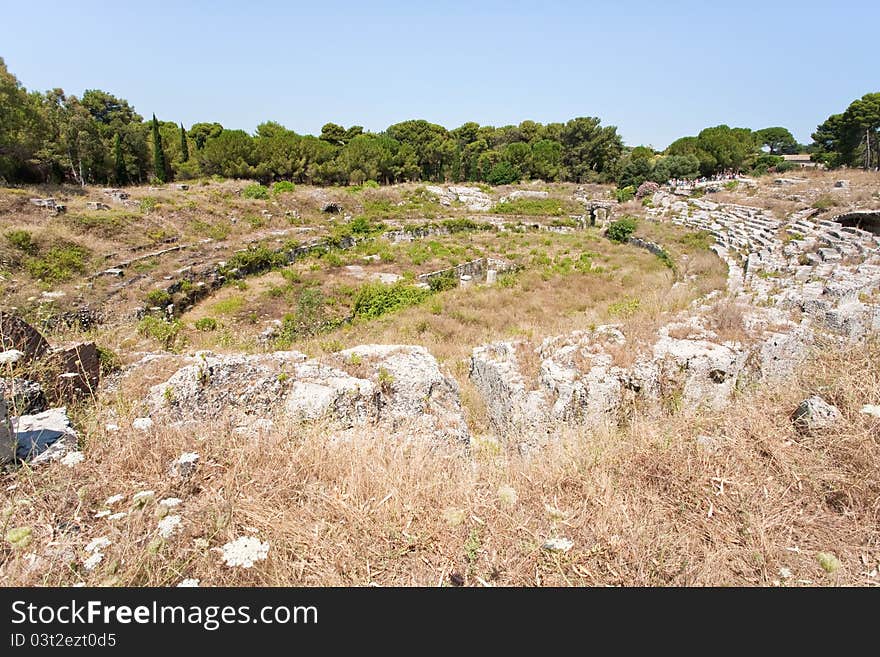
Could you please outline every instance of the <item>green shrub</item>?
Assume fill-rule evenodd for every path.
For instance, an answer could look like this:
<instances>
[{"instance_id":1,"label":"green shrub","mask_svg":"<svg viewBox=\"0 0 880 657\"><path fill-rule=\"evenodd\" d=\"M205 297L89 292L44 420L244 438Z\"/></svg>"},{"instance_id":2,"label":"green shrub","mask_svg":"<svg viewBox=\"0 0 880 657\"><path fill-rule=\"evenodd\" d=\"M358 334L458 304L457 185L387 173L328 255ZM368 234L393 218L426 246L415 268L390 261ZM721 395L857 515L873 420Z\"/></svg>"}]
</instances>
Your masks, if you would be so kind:
<instances>
[{"instance_id":1,"label":"green shrub","mask_svg":"<svg viewBox=\"0 0 880 657\"><path fill-rule=\"evenodd\" d=\"M278 181L273 184L272 189L273 194L277 195L284 193L290 193L295 191L295 186L292 182L288 181Z\"/></svg>"},{"instance_id":2,"label":"green shrub","mask_svg":"<svg viewBox=\"0 0 880 657\"><path fill-rule=\"evenodd\" d=\"M33 255L39 250L29 231L20 229L7 231L5 235L7 241L12 247L29 255Z\"/></svg>"},{"instance_id":3,"label":"green shrub","mask_svg":"<svg viewBox=\"0 0 880 657\"><path fill-rule=\"evenodd\" d=\"M451 233L478 231L490 231L495 229L493 225L485 222L476 222L467 218L456 218L444 220L441 225Z\"/></svg>"},{"instance_id":4,"label":"green shrub","mask_svg":"<svg viewBox=\"0 0 880 657\"><path fill-rule=\"evenodd\" d=\"M353 311L356 315L362 317L370 319L411 306L419 304L431 294L430 290L400 283L396 283L392 285L387 285L380 283L370 283L361 287L355 299Z\"/></svg>"},{"instance_id":5,"label":"green shrub","mask_svg":"<svg viewBox=\"0 0 880 657\"><path fill-rule=\"evenodd\" d=\"M42 258L32 258L27 261L26 267L31 276L47 283L69 280L74 273L83 273L85 269L85 262L89 252L83 247L76 245L68 244L51 248Z\"/></svg>"},{"instance_id":6,"label":"green shrub","mask_svg":"<svg viewBox=\"0 0 880 657\"><path fill-rule=\"evenodd\" d=\"M242 190L241 195L243 198L258 199L269 199L269 189L258 183L250 184Z\"/></svg>"},{"instance_id":7,"label":"green shrub","mask_svg":"<svg viewBox=\"0 0 880 657\"><path fill-rule=\"evenodd\" d=\"M826 210L838 205L838 201L829 195L823 195L816 199L816 201L812 204L812 208L820 210Z\"/></svg>"},{"instance_id":8,"label":"green shrub","mask_svg":"<svg viewBox=\"0 0 880 657\"><path fill-rule=\"evenodd\" d=\"M163 289L154 289L147 294L146 299L151 306L165 307L172 302L172 295Z\"/></svg>"},{"instance_id":9,"label":"green shrub","mask_svg":"<svg viewBox=\"0 0 880 657\"><path fill-rule=\"evenodd\" d=\"M226 239L231 231L231 224L225 221L211 223L201 220L196 220L191 223L191 230L197 234L205 236L215 240L222 240Z\"/></svg>"},{"instance_id":10,"label":"green shrub","mask_svg":"<svg viewBox=\"0 0 880 657\"><path fill-rule=\"evenodd\" d=\"M149 212L155 209L158 205L158 199L151 197L146 197L141 199L139 203L139 208L141 212Z\"/></svg>"},{"instance_id":11,"label":"green shrub","mask_svg":"<svg viewBox=\"0 0 880 657\"><path fill-rule=\"evenodd\" d=\"M606 230L606 235L612 242L623 243L627 242L630 237L634 232L637 226L637 221L634 217L626 216L611 223Z\"/></svg>"},{"instance_id":12,"label":"green shrub","mask_svg":"<svg viewBox=\"0 0 880 657\"><path fill-rule=\"evenodd\" d=\"M636 189L631 185L618 189L614 191L614 195L616 199L619 203L623 203L631 200L634 198Z\"/></svg>"},{"instance_id":13,"label":"green shrub","mask_svg":"<svg viewBox=\"0 0 880 657\"><path fill-rule=\"evenodd\" d=\"M257 246L235 253L220 270L220 273L227 277L235 278L269 270L286 265L287 259L284 253L274 251L264 246Z\"/></svg>"},{"instance_id":14,"label":"green shrub","mask_svg":"<svg viewBox=\"0 0 880 657\"><path fill-rule=\"evenodd\" d=\"M337 326L341 323L337 320L330 320L327 316L327 300L319 288L315 287L307 287L301 291L298 297L294 312L286 315L283 318L278 340L282 343L289 343L300 337L309 336Z\"/></svg>"},{"instance_id":15,"label":"green shrub","mask_svg":"<svg viewBox=\"0 0 880 657\"><path fill-rule=\"evenodd\" d=\"M380 186L378 182L374 180L368 180L363 183L362 187L366 189L378 189Z\"/></svg>"},{"instance_id":16,"label":"green shrub","mask_svg":"<svg viewBox=\"0 0 880 657\"><path fill-rule=\"evenodd\" d=\"M247 221L251 228L255 230L263 227L267 224L265 218L259 215L254 214L250 214L245 216L245 220Z\"/></svg>"},{"instance_id":17,"label":"green shrub","mask_svg":"<svg viewBox=\"0 0 880 657\"><path fill-rule=\"evenodd\" d=\"M195 322L194 326L197 330L206 332L215 331L218 326L217 320L211 317L203 317Z\"/></svg>"},{"instance_id":18,"label":"green shrub","mask_svg":"<svg viewBox=\"0 0 880 657\"><path fill-rule=\"evenodd\" d=\"M358 216L351 220L348 226L352 234L365 235L384 231L384 225L379 222L374 223L367 216Z\"/></svg>"},{"instance_id":19,"label":"green shrub","mask_svg":"<svg viewBox=\"0 0 880 657\"><path fill-rule=\"evenodd\" d=\"M118 371L122 368L122 363L118 355L110 349L96 345L96 348L99 364L100 373L102 377Z\"/></svg>"},{"instance_id":20,"label":"green shrub","mask_svg":"<svg viewBox=\"0 0 880 657\"><path fill-rule=\"evenodd\" d=\"M146 316L138 323L138 331L140 335L157 340L166 350L170 350L174 347L182 327L180 321L176 319L169 321L153 316Z\"/></svg>"},{"instance_id":21,"label":"green shrub","mask_svg":"<svg viewBox=\"0 0 880 657\"><path fill-rule=\"evenodd\" d=\"M434 292L444 291L456 288L459 284L459 280L454 270L451 270L439 275L431 278L428 282L430 289Z\"/></svg>"},{"instance_id":22,"label":"green shrub","mask_svg":"<svg viewBox=\"0 0 880 657\"><path fill-rule=\"evenodd\" d=\"M657 255L657 256L665 266L671 269L675 269L675 264L673 259L669 253L665 250L661 250Z\"/></svg>"},{"instance_id":23,"label":"green shrub","mask_svg":"<svg viewBox=\"0 0 880 657\"><path fill-rule=\"evenodd\" d=\"M507 161L503 161L494 165L487 175L485 180L492 185L503 185L518 182L521 176L519 172Z\"/></svg>"},{"instance_id":24,"label":"green shrub","mask_svg":"<svg viewBox=\"0 0 880 657\"><path fill-rule=\"evenodd\" d=\"M608 306L608 314L612 317L626 318L632 316L640 307L640 300L637 298L627 298Z\"/></svg>"}]
</instances>

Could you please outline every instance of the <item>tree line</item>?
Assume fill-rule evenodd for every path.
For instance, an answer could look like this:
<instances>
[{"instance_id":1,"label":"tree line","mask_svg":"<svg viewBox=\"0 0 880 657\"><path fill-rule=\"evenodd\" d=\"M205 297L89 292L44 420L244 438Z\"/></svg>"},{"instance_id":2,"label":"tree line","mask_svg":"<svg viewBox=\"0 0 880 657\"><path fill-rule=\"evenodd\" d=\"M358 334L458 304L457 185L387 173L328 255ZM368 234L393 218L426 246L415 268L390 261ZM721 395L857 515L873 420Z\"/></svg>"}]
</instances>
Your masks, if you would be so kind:
<instances>
[{"instance_id":1,"label":"tree line","mask_svg":"<svg viewBox=\"0 0 880 657\"><path fill-rule=\"evenodd\" d=\"M101 90L86 90L80 98L57 88L43 93L26 90L0 59L0 177L10 183L65 182L124 185L212 176L255 179L265 183L281 180L318 185L360 184L369 180L385 183L420 180L509 184L524 179L583 182L617 182L621 187L649 180L664 182L671 178L691 178L727 170L759 172L783 167L781 154L804 150L786 128L776 127L755 131L721 125L703 130L697 136L680 138L661 153L645 146L626 148L615 126L603 126L597 117L577 117L565 123L541 123L530 121L495 128L470 122L451 130L424 120L403 121L377 133L327 122L318 136L301 135L271 120L258 126L254 135L213 123L195 123L187 130L181 123L144 118L125 100ZM868 94L857 108L832 117L814 134L816 155L831 166L863 158L867 166L880 159L875 118L878 94Z\"/></svg>"}]
</instances>

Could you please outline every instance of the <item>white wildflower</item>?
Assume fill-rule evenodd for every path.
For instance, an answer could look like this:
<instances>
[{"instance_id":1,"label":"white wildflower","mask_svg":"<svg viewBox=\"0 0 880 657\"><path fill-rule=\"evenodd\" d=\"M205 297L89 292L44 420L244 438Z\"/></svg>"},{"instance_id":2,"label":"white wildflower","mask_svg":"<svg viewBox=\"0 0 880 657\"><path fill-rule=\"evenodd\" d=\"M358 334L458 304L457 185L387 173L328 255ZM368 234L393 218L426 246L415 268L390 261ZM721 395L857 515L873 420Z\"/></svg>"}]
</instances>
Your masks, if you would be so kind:
<instances>
[{"instance_id":1,"label":"white wildflower","mask_svg":"<svg viewBox=\"0 0 880 657\"><path fill-rule=\"evenodd\" d=\"M146 431L153 427L153 420L147 416L142 418L136 418L132 423L132 427L137 430Z\"/></svg>"},{"instance_id":2,"label":"white wildflower","mask_svg":"<svg viewBox=\"0 0 880 657\"><path fill-rule=\"evenodd\" d=\"M150 499L155 496L155 491L151 490L144 490L138 492L134 494L133 499L134 503L144 503Z\"/></svg>"},{"instance_id":3,"label":"white wildflower","mask_svg":"<svg viewBox=\"0 0 880 657\"><path fill-rule=\"evenodd\" d=\"M85 583L83 582L77 582L79 583L75 583L71 586L74 588L80 588L85 587Z\"/></svg>"},{"instance_id":4,"label":"white wildflower","mask_svg":"<svg viewBox=\"0 0 880 657\"><path fill-rule=\"evenodd\" d=\"M103 559L103 553L99 552L95 552L82 563L85 569L89 571L93 570Z\"/></svg>"},{"instance_id":5,"label":"white wildflower","mask_svg":"<svg viewBox=\"0 0 880 657\"><path fill-rule=\"evenodd\" d=\"M200 456L198 453L192 452L187 452L182 454L177 460L177 464L178 463L182 465L187 464L195 464L199 460Z\"/></svg>"},{"instance_id":6,"label":"white wildflower","mask_svg":"<svg viewBox=\"0 0 880 657\"><path fill-rule=\"evenodd\" d=\"M159 502L160 505L169 508L173 508L179 506L182 502L181 498L170 497L164 499Z\"/></svg>"},{"instance_id":7,"label":"white wildflower","mask_svg":"<svg viewBox=\"0 0 880 657\"><path fill-rule=\"evenodd\" d=\"M119 424L109 423L105 425L105 430L108 432L118 432L120 429Z\"/></svg>"},{"instance_id":8,"label":"white wildflower","mask_svg":"<svg viewBox=\"0 0 880 657\"><path fill-rule=\"evenodd\" d=\"M177 586L179 588L184 587L182 588L189 587L200 587L200 580L196 578L186 578L181 581Z\"/></svg>"},{"instance_id":9,"label":"white wildflower","mask_svg":"<svg viewBox=\"0 0 880 657\"><path fill-rule=\"evenodd\" d=\"M180 529L181 521L181 516L177 515L169 515L158 522L158 529L159 535L163 538L169 538Z\"/></svg>"},{"instance_id":10,"label":"white wildflower","mask_svg":"<svg viewBox=\"0 0 880 657\"><path fill-rule=\"evenodd\" d=\"M112 521L120 519L125 517L128 514L125 512L120 512L110 515L107 517L108 521Z\"/></svg>"},{"instance_id":11,"label":"white wildflower","mask_svg":"<svg viewBox=\"0 0 880 657\"><path fill-rule=\"evenodd\" d=\"M786 567L781 567L779 570L779 574L781 578L786 580L791 579L793 575L791 570Z\"/></svg>"},{"instance_id":12,"label":"white wildflower","mask_svg":"<svg viewBox=\"0 0 880 657\"><path fill-rule=\"evenodd\" d=\"M544 542L542 546L545 550L556 552L568 552L573 547L574 543L570 539L557 537L555 538L551 538Z\"/></svg>"},{"instance_id":13,"label":"white wildflower","mask_svg":"<svg viewBox=\"0 0 880 657\"><path fill-rule=\"evenodd\" d=\"M224 545L221 550L225 564L230 567L239 567L249 568L253 566L256 561L263 560L267 558L269 547L269 542L261 542L258 538L244 536L246 537L240 537Z\"/></svg>"},{"instance_id":14,"label":"white wildflower","mask_svg":"<svg viewBox=\"0 0 880 657\"><path fill-rule=\"evenodd\" d=\"M84 456L81 452L77 451L69 451L65 456L61 458L61 463L68 467L73 467L84 460Z\"/></svg>"},{"instance_id":15,"label":"white wildflower","mask_svg":"<svg viewBox=\"0 0 880 657\"><path fill-rule=\"evenodd\" d=\"M11 364L16 362L26 355L22 351L15 349L11 349L4 351L0 352L0 364Z\"/></svg>"},{"instance_id":16,"label":"white wildflower","mask_svg":"<svg viewBox=\"0 0 880 657\"><path fill-rule=\"evenodd\" d=\"M497 494L500 501L505 504L511 506L515 505L519 499L515 489L507 485L503 485L498 488Z\"/></svg>"},{"instance_id":17,"label":"white wildflower","mask_svg":"<svg viewBox=\"0 0 880 657\"><path fill-rule=\"evenodd\" d=\"M95 538L86 545L85 550L88 552L92 552L99 551L111 545L111 541L105 536Z\"/></svg>"},{"instance_id":18,"label":"white wildflower","mask_svg":"<svg viewBox=\"0 0 880 657\"><path fill-rule=\"evenodd\" d=\"M860 411L861 413L869 415L880 418L880 405L875 405L867 404L862 407Z\"/></svg>"},{"instance_id":19,"label":"white wildflower","mask_svg":"<svg viewBox=\"0 0 880 657\"><path fill-rule=\"evenodd\" d=\"M105 509L97 512L94 516L96 519L108 516L112 513L109 509Z\"/></svg>"},{"instance_id":20,"label":"white wildflower","mask_svg":"<svg viewBox=\"0 0 880 657\"><path fill-rule=\"evenodd\" d=\"M105 506L111 506L123 500L125 495L119 494L115 494L108 498L105 502Z\"/></svg>"}]
</instances>

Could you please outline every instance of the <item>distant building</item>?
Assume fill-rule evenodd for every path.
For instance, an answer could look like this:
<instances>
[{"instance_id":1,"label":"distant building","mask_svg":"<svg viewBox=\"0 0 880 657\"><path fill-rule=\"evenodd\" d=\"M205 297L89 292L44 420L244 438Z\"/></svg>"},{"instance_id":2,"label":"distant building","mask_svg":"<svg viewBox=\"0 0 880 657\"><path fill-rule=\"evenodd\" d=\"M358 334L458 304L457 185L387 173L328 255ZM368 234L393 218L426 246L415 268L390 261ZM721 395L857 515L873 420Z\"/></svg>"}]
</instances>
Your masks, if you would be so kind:
<instances>
[{"instance_id":1,"label":"distant building","mask_svg":"<svg viewBox=\"0 0 880 657\"><path fill-rule=\"evenodd\" d=\"M782 156L786 162L790 162L803 168L820 166L820 163L811 161L810 154L806 153L796 154L782 155Z\"/></svg>"}]
</instances>

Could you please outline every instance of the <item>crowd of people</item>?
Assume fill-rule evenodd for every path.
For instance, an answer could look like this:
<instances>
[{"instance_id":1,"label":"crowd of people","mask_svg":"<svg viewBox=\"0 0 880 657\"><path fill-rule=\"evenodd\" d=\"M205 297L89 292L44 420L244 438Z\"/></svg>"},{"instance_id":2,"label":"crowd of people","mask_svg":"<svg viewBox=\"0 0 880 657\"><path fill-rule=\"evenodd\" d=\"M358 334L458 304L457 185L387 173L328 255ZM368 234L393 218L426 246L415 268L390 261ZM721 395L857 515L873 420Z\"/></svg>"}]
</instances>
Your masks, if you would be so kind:
<instances>
[{"instance_id":1,"label":"crowd of people","mask_svg":"<svg viewBox=\"0 0 880 657\"><path fill-rule=\"evenodd\" d=\"M690 186L701 183L720 181L729 181L737 178L739 173L733 170L725 170L723 172L709 176L704 176L692 179L684 178L672 178L667 181L667 185L671 187Z\"/></svg>"}]
</instances>

